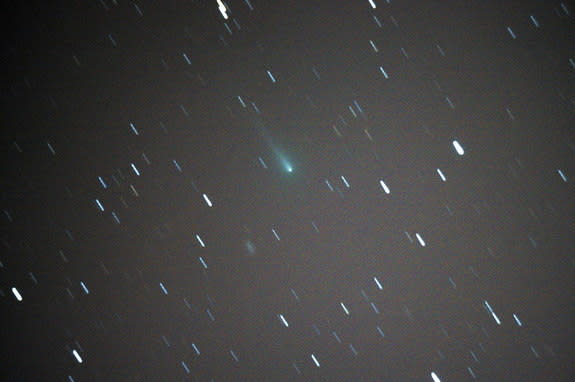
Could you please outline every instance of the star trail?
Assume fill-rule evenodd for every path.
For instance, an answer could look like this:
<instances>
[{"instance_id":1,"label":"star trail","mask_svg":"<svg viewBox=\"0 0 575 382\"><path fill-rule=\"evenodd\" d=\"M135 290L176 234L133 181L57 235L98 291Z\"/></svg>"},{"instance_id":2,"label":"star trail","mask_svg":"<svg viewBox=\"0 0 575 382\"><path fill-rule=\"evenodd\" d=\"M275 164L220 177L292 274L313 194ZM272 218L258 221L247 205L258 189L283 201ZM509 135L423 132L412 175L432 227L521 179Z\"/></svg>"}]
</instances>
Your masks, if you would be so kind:
<instances>
[{"instance_id":1,"label":"star trail","mask_svg":"<svg viewBox=\"0 0 575 382\"><path fill-rule=\"evenodd\" d=\"M573 1L337 0L333 1L181 0L20 1L3 14L2 156L0 294L3 314L1 381L192 381L196 382L373 381L572 381L575 377L575 192L575 26Z\"/></svg>"}]
</instances>

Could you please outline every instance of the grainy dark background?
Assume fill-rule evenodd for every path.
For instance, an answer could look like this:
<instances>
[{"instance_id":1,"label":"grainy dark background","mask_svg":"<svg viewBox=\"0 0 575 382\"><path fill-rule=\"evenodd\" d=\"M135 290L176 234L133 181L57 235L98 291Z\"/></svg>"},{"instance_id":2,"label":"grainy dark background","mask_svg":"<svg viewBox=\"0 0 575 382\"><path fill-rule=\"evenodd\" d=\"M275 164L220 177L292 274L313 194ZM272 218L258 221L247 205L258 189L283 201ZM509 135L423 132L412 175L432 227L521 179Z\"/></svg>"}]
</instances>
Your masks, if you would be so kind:
<instances>
[{"instance_id":1,"label":"grainy dark background","mask_svg":"<svg viewBox=\"0 0 575 382\"><path fill-rule=\"evenodd\" d=\"M575 142L575 4L571 1L373 1L296 1L229 0L227 21L218 11L217 1L16 1L3 12L2 61L2 155L0 288L2 309L0 379L6 381L434 381L482 381L572 381L575 376L574 214ZM458 155L452 141L462 144L465 154ZM385 193L379 182L383 180L392 193Z\"/></svg>"}]
</instances>

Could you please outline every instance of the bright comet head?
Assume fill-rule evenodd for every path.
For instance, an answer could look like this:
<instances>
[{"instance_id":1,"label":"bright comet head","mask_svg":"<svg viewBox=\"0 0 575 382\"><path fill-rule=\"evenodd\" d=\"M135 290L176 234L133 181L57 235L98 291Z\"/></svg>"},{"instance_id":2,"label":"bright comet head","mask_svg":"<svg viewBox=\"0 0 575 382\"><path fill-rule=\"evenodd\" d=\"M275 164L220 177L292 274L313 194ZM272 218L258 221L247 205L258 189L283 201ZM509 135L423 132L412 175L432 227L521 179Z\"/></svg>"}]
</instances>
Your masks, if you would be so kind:
<instances>
[{"instance_id":1,"label":"bright comet head","mask_svg":"<svg viewBox=\"0 0 575 382\"><path fill-rule=\"evenodd\" d=\"M281 165L288 173L292 173L294 168L293 169L293 165L283 156L284 155L278 154L280 161Z\"/></svg>"}]
</instances>

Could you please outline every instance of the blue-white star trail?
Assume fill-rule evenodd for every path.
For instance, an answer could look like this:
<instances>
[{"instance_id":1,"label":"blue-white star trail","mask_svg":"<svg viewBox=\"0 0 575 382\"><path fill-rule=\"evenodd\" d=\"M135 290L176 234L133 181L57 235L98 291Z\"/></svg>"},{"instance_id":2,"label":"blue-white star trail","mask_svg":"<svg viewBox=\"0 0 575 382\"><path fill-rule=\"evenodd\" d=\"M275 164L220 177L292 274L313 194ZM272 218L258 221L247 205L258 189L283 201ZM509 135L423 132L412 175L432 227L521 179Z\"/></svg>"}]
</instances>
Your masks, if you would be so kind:
<instances>
[{"instance_id":1,"label":"blue-white star trail","mask_svg":"<svg viewBox=\"0 0 575 382\"><path fill-rule=\"evenodd\" d=\"M0 380L9 381L361 382L573 381L575 377L575 2L557 0L493 1L337 0L279 1L261 0L66 0L14 2L3 14L2 154L0 292L3 316Z\"/></svg>"}]
</instances>

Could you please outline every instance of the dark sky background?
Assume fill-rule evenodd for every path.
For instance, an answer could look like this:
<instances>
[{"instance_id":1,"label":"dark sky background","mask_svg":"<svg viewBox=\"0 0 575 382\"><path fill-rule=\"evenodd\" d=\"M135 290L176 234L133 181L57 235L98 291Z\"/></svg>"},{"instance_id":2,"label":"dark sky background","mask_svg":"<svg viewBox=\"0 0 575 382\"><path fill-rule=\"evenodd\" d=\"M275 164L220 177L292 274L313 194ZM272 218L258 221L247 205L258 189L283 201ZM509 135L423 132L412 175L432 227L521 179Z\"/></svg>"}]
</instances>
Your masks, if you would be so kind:
<instances>
[{"instance_id":1,"label":"dark sky background","mask_svg":"<svg viewBox=\"0 0 575 382\"><path fill-rule=\"evenodd\" d=\"M225 19L216 1L63 0L14 2L3 15L2 58L2 148L0 290L2 308L0 376L1 381L245 381L254 382L293 381L573 381L575 377L575 126L575 5L572 1L332 0L281 1L229 0Z\"/></svg>"}]
</instances>

